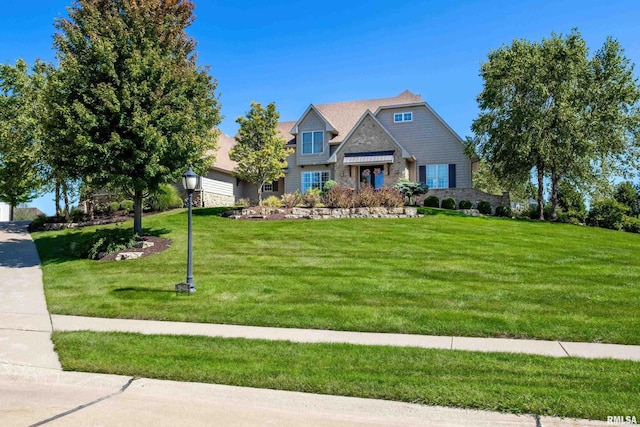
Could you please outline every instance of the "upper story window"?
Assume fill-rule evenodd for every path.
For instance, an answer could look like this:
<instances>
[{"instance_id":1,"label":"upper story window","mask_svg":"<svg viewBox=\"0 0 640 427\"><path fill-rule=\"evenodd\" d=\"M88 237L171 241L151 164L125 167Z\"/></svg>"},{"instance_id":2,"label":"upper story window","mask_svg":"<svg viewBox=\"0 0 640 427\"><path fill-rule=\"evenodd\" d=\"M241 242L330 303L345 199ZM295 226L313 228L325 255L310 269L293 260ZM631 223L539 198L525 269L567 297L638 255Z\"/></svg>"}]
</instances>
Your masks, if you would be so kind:
<instances>
[{"instance_id":1,"label":"upper story window","mask_svg":"<svg viewBox=\"0 0 640 427\"><path fill-rule=\"evenodd\" d=\"M302 132L302 154L317 154L323 152L324 132L322 131L313 131L311 132Z\"/></svg>"},{"instance_id":2,"label":"upper story window","mask_svg":"<svg viewBox=\"0 0 640 427\"><path fill-rule=\"evenodd\" d=\"M394 116L394 123L405 122L411 122L412 120L412 112L406 112L402 113L395 113Z\"/></svg>"}]
</instances>

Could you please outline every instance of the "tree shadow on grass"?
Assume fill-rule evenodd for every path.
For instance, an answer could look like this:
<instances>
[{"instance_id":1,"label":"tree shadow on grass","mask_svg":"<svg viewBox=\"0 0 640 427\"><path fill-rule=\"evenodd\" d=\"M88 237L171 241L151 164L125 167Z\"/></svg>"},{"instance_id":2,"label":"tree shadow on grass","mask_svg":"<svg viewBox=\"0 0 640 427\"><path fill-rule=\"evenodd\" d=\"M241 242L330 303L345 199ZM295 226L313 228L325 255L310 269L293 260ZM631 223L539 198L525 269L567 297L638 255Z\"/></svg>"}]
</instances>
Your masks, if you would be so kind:
<instances>
[{"instance_id":1,"label":"tree shadow on grass","mask_svg":"<svg viewBox=\"0 0 640 427\"><path fill-rule=\"evenodd\" d=\"M40 257L40 261L43 266L51 264L56 264L84 260L76 255L78 248L89 243L94 233L93 231L76 230L71 232L67 231L56 232L45 235L34 236L34 240ZM159 237L171 233L172 230L167 228L145 228L142 235L149 235ZM128 228L131 232L133 235L133 228Z\"/></svg>"},{"instance_id":2,"label":"tree shadow on grass","mask_svg":"<svg viewBox=\"0 0 640 427\"><path fill-rule=\"evenodd\" d=\"M221 217L225 213L232 210L237 209L233 207L213 207L211 208L199 208L192 211L193 216L216 216Z\"/></svg>"}]
</instances>

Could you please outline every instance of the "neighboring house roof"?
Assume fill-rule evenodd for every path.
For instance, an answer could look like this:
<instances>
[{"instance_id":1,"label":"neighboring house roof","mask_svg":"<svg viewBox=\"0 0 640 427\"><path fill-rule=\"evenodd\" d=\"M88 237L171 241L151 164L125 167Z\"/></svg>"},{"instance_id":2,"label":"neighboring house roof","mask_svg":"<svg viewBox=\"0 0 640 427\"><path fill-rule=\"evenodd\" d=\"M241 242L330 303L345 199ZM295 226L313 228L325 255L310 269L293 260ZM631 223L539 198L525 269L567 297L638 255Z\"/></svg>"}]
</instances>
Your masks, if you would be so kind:
<instances>
[{"instance_id":1,"label":"neighboring house roof","mask_svg":"<svg viewBox=\"0 0 640 427\"><path fill-rule=\"evenodd\" d=\"M278 122L278 131L280 135L286 140L286 145L295 145L296 143L295 136L290 133L291 129L297 123L294 121L289 121L285 122Z\"/></svg>"},{"instance_id":2,"label":"neighboring house roof","mask_svg":"<svg viewBox=\"0 0 640 427\"><path fill-rule=\"evenodd\" d=\"M212 169L216 169L221 171L230 172L234 170L237 165L237 162L231 160L229 154L230 150L236 145L236 140L230 137L223 132L220 131L220 134L218 140L218 149L215 153L216 158L214 163L211 167ZM206 153L211 155L211 152Z\"/></svg>"},{"instance_id":3,"label":"neighboring house roof","mask_svg":"<svg viewBox=\"0 0 640 427\"><path fill-rule=\"evenodd\" d=\"M344 139L362 117L367 110L374 112L384 106L399 106L418 103L424 103L422 97L407 90L395 97L356 101L351 101L326 104L313 105L312 107L324 117L338 133L329 142L333 144L342 142ZM303 119L310 109L307 109L306 113L293 125L291 130L295 132L295 126Z\"/></svg>"}]
</instances>

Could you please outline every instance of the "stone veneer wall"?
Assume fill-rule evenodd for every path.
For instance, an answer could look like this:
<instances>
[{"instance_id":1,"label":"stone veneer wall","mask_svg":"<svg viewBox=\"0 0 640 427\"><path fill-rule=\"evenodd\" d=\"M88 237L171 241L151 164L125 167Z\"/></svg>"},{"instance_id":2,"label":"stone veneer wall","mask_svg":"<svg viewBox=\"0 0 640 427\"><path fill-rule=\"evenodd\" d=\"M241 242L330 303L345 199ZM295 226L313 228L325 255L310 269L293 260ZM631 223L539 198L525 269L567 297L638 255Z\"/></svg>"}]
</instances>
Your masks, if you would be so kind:
<instances>
[{"instance_id":1,"label":"stone veneer wall","mask_svg":"<svg viewBox=\"0 0 640 427\"><path fill-rule=\"evenodd\" d=\"M402 207L396 208L374 207L369 208L365 207L351 208L302 208L296 207L291 209L279 208L272 208L271 207L252 207L234 211L228 216L234 219L259 219L268 217L271 215L281 215L281 218L290 219L324 219L347 218L405 218L422 216L417 213L417 208L413 207Z\"/></svg>"},{"instance_id":2,"label":"stone veneer wall","mask_svg":"<svg viewBox=\"0 0 640 427\"><path fill-rule=\"evenodd\" d=\"M206 192L202 192L202 196L203 204L200 206L207 207L226 207L235 206L235 196L229 196L217 194Z\"/></svg>"}]
</instances>

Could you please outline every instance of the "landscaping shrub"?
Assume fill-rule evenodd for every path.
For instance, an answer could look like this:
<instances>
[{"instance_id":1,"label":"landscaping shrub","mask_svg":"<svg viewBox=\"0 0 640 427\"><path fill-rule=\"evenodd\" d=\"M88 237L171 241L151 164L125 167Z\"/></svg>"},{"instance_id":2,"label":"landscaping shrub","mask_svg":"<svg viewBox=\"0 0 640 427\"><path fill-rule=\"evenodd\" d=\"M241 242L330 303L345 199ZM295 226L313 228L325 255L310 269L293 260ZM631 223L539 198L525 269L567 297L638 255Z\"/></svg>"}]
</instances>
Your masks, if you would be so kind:
<instances>
[{"instance_id":1,"label":"landscaping shrub","mask_svg":"<svg viewBox=\"0 0 640 427\"><path fill-rule=\"evenodd\" d=\"M171 209L182 207L182 200L176 187L168 184L161 184L158 190L150 195L145 202L146 208L152 211L165 211Z\"/></svg>"},{"instance_id":2,"label":"landscaping shrub","mask_svg":"<svg viewBox=\"0 0 640 427\"><path fill-rule=\"evenodd\" d=\"M40 215L33 219L28 226L28 229L30 232L39 230L40 229L48 222L48 217L45 215Z\"/></svg>"},{"instance_id":3,"label":"landscaping shrub","mask_svg":"<svg viewBox=\"0 0 640 427\"><path fill-rule=\"evenodd\" d=\"M415 182L405 179L400 179L394 186L403 196L407 198L407 203L411 205L414 204L415 196L419 196L424 194L428 191L428 187L424 184L420 182Z\"/></svg>"},{"instance_id":4,"label":"landscaping shrub","mask_svg":"<svg viewBox=\"0 0 640 427\"><path fill-rule=\"evenodd\" d=\"M404 195L399 191L396 188L384 186L377 190L376 191L380 201L380 205L388 208L403 207L404 205Z\"/></svg>"},{"instance_id":5,"label":"landscaping shrub","mask_svg":"<svg viewBox=\"0 0 640 427\"><path fill-rule=\"evenodd\" d=\"M328 193L331 189L332 188L338 185L339 184L335 181L333 180L330 180L326 181L323 187L323 194L324 194Z\"/></svg>"},{"instance_id":6,"label":"landscaping shrub","mask_svg":"<svg viewBox=\"0 0 640 427\"><path fill-rule=\"evenodd\" d=\"M629 211L628 207L614 200L606 200L602 201L596 202L591 206L587 219L589 225L618 230L622 229L624 220Z\"/></svg>"},{"instance_id":7,"label":"landscaping shrub","mask_svg":"<svg viewBox=\"0 0 640 427\"><path fill-rule=\"evenodd\" d=\"M587 215L585 211L578 211L574 209L570 209L566 211L558 209L557 216L557 221L559 222L572 224L576 225L584 223Z\"/></svg>"},{"instance_id":8,"label":"landscaping shrub","mask_svg":"<svg viewBox=\"0 0 640 427\"><path fill-rule=\"evenodd\" d=\"M134 204L133 200L124 200L120 202L120 209L130 213L134 211Z\"/></svg>"},{"instance_id":9,"label":"landscaping shrub","mask_svg":"<svg viewBox=\"0 0 640 427\"><path fill-rule=\"evenodd\" d=\"M309 188L302 197L302 200L305 207L312 208L316 207L322 201L321 194L321 189L315 189Z\"/></svg>"},{"instance_id":10,"label":"landscaping shrub","mask_svg":"<svg viewBox=\"0 0 640 427\"><path fill-rule=\"evenodd\" d=\"M343 185L339 184L332 188L324 195L323 200L324 204L328 207L335 208L351 208L356 207L358 202L358 198L357 193L353 189Z\"/></svg>"},{"instance_id":11,"label":"landscaping shrub","mask_svg":"<svg viewBox=\"0 0 640 427\"><path fill-rule=\"evenodd\" d=\"M109 206L109 210L112 212L115 212L119 210L120 208L120 202L114 201L115 202L110 202Z\"/></svg>"},{"instance_id":12,"label":"landscaping shrub","mask_svg":"<svg viewBox=\"0 0 640 427\"><path fill-rule=\"evenodd\" d=\"M269 196L268 198L262 201L262 205L267 207L271 207L275 208L283 206L282 205L281 199L276 196Z\"/></svg>"},{"instance_id":13,"label":"landscaping shrub","mask_svg":"<svg viewBox=\"0 0 640 427\"><path fill-rule=\"evenodd\" d=\"M490 215L491 213L491 204L487 201L483 201L478 202L478 206L477 208L480 213L486 215Z\"/></svg>"},{"instance_id":14,"label":"landscaping shrub","mask_svg":"<svg viewBox=\"0 0 640 427\"><path fill-rule=\"evenodd\" d=\"M464 199L459 202L459 209L472 209L472 205L473 206L471 201Z\"/></svg>"},{"instance_id":15,"label":"landscaping shrub","mask_svg":"<svg viewBox=\"0 0 640 427\"><path fill-rule=\"evenodd\" d=\"M624 218L622 227L624 231L635 233L640 233L640 219L633 217L628 217L628 216Z\"/></svg>"},{"instance_id":16,"label":"landscaping shrub","mask_svg":"<svg viewBox=\"0 0 640 427\"><path fill-rule=\"evenodd\" d=\"M235 204L236 207L247 207L251 205L251 202L249 198L238 198Z\"/></svg>"},{"instance_id":17,"label":"landscaping shrub","mask_svg":"<svg viewBox=\"0 0 640 427\"><path fill-rule=\"evenodd\" d=\"M448 198L444 198L441 203L441 208L451 210L455 210L456 208L456 204L455 199L454 199L450 197Z\"/></svg>"},{"instance_id":18,"label":"landscaping shrub","mask_svg":"<svg viewBox=\"0 0 640 427\"><path fill-rule=\"evenodd\" d=\"M100 253L110 253L132 247L137 240L137 235L133 234L131 229L124 229L116 226L116 228L102 229L97 230L92 234L85 238L72 243L70 250L72 255L80 258L97 259Z\"/></svg>"},{"instance_id":19,"label":"landscaping shrub","mask_svg":"<svg viewBox=\"0 0 640 427\"><path fill-rule=\"evenodd\" d=\"M437 208L440 206L440 202L438 197L432 195L425 198L424 202L424 206L426 207L430 207Z\"/></svg>"},{"instance_id":20,"label":"landscaping shrub","mask_svg":"<svg viewBox=\"0 0 640 427\"><path fill-rule=\"evenodd\" d=\"M282 205L286 208L292 208L302 203L302 196L299 191L297 191L290 193L286 193L281 196Z\"/></svg>"},{"instance_id":21,"label":"landscaping shrub","mask_svg":"<svg viewBox=\"0 0 640 427\"><path fill-rule=\"evenodd\" d=\"M496 216L503 217L512 218L513 214L512 210L510 206L497 206L495 210L495 212Z\"/></svg>"},{"instance_id":22,"label":"landscaping shrub","mask_svg":"<svg viewBox=\"0 0 640 427\"><path fill-rule=\"evenodd\" d=\"M381 205L379 202L376 192L371 185L362 185L358 194L358 200L357 207L377 207Z\"/></svg>"}]
</instances>

